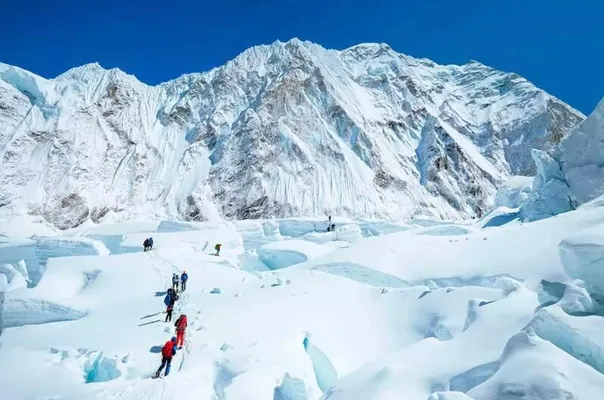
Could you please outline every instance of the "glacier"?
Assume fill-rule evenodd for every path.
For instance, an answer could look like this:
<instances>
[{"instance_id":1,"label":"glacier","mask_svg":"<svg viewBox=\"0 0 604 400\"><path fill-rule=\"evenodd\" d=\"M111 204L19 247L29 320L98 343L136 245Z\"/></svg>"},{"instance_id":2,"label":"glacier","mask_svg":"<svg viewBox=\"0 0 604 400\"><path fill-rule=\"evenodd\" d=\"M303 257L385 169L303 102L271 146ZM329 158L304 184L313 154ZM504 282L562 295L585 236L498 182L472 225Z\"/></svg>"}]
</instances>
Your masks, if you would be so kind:
<instances>
[{"instance_id":1,"label":"glacier","mask_svg":"<svg viewBox=\"0 0 604 400\"><path fill-rule=\"evenodd\" d=\"M537 170L530 156L533 148L550 153L572 127L585 119L584 115L515 74L498 71L477 62L447 66L397 53L386 44L362 44L340 51L326 49L313 43L296 39L251 48L224 65L207 72L189 74L152 87L117 69L107 70L95 63L75 68L49 80L14 66L0 65L0 220L42 218L48 226L64 230L91 223L167 219L195 221L326 215L399 219L411 216L446 219L463 219L482 215L491 207L496 190L510 175L534 175Z\"/></svg>"},{"instance_id":2,"label":"glacier","mask_svg":"<svg viewBox=\"0 0 604 400\"><path fill-rule=\"evenodd\" d=\"M597 397L604 386L604 355L602 297L602 263L604 206L596 202L553 218L483 227L484 220L448 221L421 219L390 221L335 216L336 232L326 232L324 218L296 218L203 222L154 220L86 225L65 231L25 236L24 226L4 226L0 256L0 268L0 383L5 398L49 398L81 400L100 398L223 399L338 400L403 398L413 400L571 399L590 400ZM175 315L186 314L189 320L184 347L175 355L170 376L157 380L149 379L159 364L161 347L174 333L173 323L165 323L163 298L174 274L187 271L190 279L175 308ZM498 199L506 204L523 198L528 180L512 178ZM34 281L23 259L46 262ZM142 252L141 242L151 235L155 241L153 251ZM222 242L221 256L213 256L213 245Z\"/></svg>"}]
</instances>

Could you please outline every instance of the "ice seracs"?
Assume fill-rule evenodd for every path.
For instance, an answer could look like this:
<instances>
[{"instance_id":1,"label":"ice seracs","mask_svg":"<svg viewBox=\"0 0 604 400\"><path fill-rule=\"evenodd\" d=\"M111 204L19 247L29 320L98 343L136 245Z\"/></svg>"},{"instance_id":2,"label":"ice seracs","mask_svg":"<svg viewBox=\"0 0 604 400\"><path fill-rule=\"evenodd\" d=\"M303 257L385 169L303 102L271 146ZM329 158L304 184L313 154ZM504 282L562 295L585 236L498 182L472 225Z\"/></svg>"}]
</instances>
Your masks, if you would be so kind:
<instances>
[{"instance_id":1,"label":"ice seracs","mask_svg":"<svg viewBox=\"0 0 604 400\"><path fill-rule=\"evenodd\" d=\"M532 192L523 206L523 215L526 220L533 220L543 218L569 211L596 199L604 194L604 99L602 99L590 116L571 130L549 154L543 151L534 149L533 156L537 169Z\"/></svg>"}]
</instances>

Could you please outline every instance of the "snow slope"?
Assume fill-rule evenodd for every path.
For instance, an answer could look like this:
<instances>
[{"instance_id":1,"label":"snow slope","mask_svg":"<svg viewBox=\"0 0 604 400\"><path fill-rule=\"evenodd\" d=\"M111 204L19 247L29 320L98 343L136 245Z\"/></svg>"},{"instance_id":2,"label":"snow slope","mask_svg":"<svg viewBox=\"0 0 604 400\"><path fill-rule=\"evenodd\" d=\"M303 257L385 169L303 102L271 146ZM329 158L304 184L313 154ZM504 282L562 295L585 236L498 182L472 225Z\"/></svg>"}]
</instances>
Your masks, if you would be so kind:
<instances>
[{"instance_id":1,"label":"snow slope","mask_svg":"<svg viewBox=\"0 0 604 400\"><path fill-rule=\"evenodd\" d=\"M307 219L241 221L234 223L123 223L70 232L71 237L57 236L46 244L64 249L64 242L90 243L91 239L80 235L95 235L99 244L118 236L128 253L67 256L54 250L38 283L26 285L27 272L22 264L0 265L0 385L4 397L12 399L228 399L331 400L354 399L464 400L555 399L594 400L604 388L604 322L601 304L601 229L604 223L604 207L596 205L532 223L510 224L480 229L478 225L424 222L415 226L394 221L338 220L338 226L369 226L363 237L348 241L305 239L320 221ZM186 270L189 275L188 287L176 304L175 315L188 314L187 341L173 361L169 377L153 381L149 377L159 365L161 345L174 334L174 325L164 322L163 299L172 275ZM257 252L279 269L241 267L247 252ZM0 251L15 254L37 242L8 237ZM139 251L143 238L154 236L154 251ZM213 256L213 244L220 240L223 246L220 257Z\"/></svg>"},{"instance_id":2,"label":"snow slope","mask_svg":"<svg viewBox=\"0 0 604 400\"><path fill-rule=\"evenodd\" d=\"M532 147L548 151L584 116L517 75L501 72L473 61L460 66L445 66L399 54L384 44L362 44L342 51L326 50L317 44L295 40L250 48L225 65L205 73L189 74L151 88L118 69L104 70L98 63L81 66L49 80L13 66L0 65L0 221L30 214L41 216L55 228L66 229L90 222L161 218L200 221L225 217L236 219L334 214L353 216L403 218L414 214L440 218L461 218L483 213L488 208L497 186L509 175L533 175L535 168L530 156Z\"/></svg>"}]
</instances>

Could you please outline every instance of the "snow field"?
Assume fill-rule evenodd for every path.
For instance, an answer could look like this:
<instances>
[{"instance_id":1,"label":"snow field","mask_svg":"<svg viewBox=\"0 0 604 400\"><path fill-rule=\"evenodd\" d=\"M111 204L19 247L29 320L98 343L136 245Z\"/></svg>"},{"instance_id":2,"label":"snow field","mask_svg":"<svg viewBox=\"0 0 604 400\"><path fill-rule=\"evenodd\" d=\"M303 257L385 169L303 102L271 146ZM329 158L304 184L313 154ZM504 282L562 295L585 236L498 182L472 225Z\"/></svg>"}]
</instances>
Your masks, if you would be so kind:
<instances>
[{"instance_id":1,"label":"snow field","mask_svg":"<svg viewBox=\"0 0 604 400\"><path fill-rule=\"evenodd\" d=\"M479 225L422 222L335 221L337 227L355 234L340 242L330 232L314 230L316 220L239 221L235 223L163 223L102 226L45 241L50 256L39 282L28 289L25 263L0 265L0 277L4 277L0 356L0 385L6 398L115 399L230 399L327 400L358 399L479 400L593 398L603 389L604 354L598 268L599 230L604 221L604 208L594 206L530 224L507 224L482 230ZM176 304L173 321L183 312L189 319L186 343L173 360L170 377L155 380L148 379L160 363L161 345L174 334L173 323L165 323L163 299L173 273L189 273L187 289ZM19 255L38 242L4 239L4 248ZM102 245L107 237L120 238L119 247L133 252L109 255ZM83 255L71 242L84 243L98 253ZM142 253L142 240L154 237L154 250ZM215 242L223 245L220 258L212 255ZM264 269L246 262L254 258ZM99 237L94 242L77 234Z\"/></svg>"}]
</instances>

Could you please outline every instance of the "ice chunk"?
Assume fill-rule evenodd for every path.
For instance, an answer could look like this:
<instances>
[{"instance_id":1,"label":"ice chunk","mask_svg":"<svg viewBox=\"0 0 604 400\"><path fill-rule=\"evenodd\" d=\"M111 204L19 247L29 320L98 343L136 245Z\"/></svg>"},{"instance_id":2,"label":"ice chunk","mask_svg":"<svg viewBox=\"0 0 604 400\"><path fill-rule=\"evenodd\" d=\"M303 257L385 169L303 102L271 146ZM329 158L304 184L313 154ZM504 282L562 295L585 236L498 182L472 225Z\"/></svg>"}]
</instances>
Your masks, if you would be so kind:
<instances>
[{"instance_id":1,"label":"ice chunk","mask_svg":"<svg viewBox=\"0 0 604 400\"><path fill-rule=\"evenodd\" d=\"M274 393L273 400L309 400L310 394L303 379L292 378L289 374L285 374L280 386L276 387Z\"/></svg>"},{"instance_id":2,"label":"ice chunk","mask_svg":"<svg viewBox=\"0 0 604 400\"><path fill-rule=\"evenodd\" d=\"M414 228L406 222L400 221L392 221L372 220L368 220L362 219L359 223L359 227L365 236L376 236L398 232L404 231Z\"/></svg>"},{"instance_id":3,"label":"ice chunk","mask_svg":"<svg viewBox=\"0 0 604 400\"><path fill-rule=\"evenodd\" d=\"M542 338L549 341L572 356L599 371L604 373L604 339L601 334L604 327L604 322L602 318L598 316L587 316L579 317L568 315L557 305L541 309L527 326L533 330Z\"/></svg>"},{"instance_id":4,"label":"ice chunk","mask_svg":"<svg viewBox=\"0 0 604 400\"><path fill-rule=\"evenodd\" d=\"M587 290L599 299L604 299L604 224L600 224L591 228L581 231L570 236L561 242L559 246L560 256L564 267L567 273L574 278L580 279L585 282L585 286Z\"/></svg>"},{"instance_id":5,"label":"ice chunk","mask_svg":"<svg viewBox=\"0 0 604 400\"><path fill-rule=\"evenodd\" d=\"M120 370L117 367L116 359L105 357L102 352L92 352L88 355L84 366L85 378L86 383L105 382L118 378L121 374Z\"/></svg>"},{"instance_id":6,"label":"ice chunk","mask_svg":"<svg viewBox=\"0 0 604 400\"><path fill-rule=\"evenodd\" d=\"M278 223L274 221L265 221L262 225L263 232L266 237L268 237L276 239L281 238L280 227Z\"/></svg>"},{"instance_id":7,"label":"ice chunk","mask_svg":"<svg viewBox=\"0 0 604 400\"><path fill-rule=\"evenodd\" d=\"M305 337L303 343L305 349L311 360L315 374L318 386L324 393L334 386L337 380L337 373L327 356L310 341L308 337Z\"/></svg>"},{"instance_id":8,"label":"ice chunk","mask_svg":"<svg viewBox=\"0 0 604 400\"><path fill-rule=\"evenodd\" d=\"M589 399L598 398L604 383L604 376L588 366L565 353L549 342L541 339L530 330L516 335L509 340L501 358L501 367L489 380L471 390L467 394L476 400L500 400L512 398L519 398L537 400L568 399Z\"/></svg>"},{"instance_id":9,"label":"ice chunk","mask_svg":"<svg viewBox=\"0 0 604 400\"><path fill-rule=\"evenodd\" d=\"M535 162L537 170L537 174L534 179L532 191L522 206L521 210L523 218L529 221L537 220L571 210L572 206L568 184L566 183L558 162L551 157L544 151L533 149L531 153Z\"/></svg>"},{"instance_id":10,"label":"ice chunk","mask_svg":"<svg viewBox=\"0 0 604 400\"><path fill-rule=\"evenodd\" d=\"M27 325L44 324L52 322L69 321L83 318L87 313L67 306L41 299L27 298L23 299L19 298L6 297L4 301L2 315L2 326L5 328L21 326Z\"/></svg>"},{"instance_id":11,"label":"ice chunk","mask_svg":"<svg viewBox=\"0 0 604 400\"><path fill-rule=\"evenodd\" d=\"M15 268L10 264L0 264L0 276L3 277L5 284L3 285L0 284L0 292L5 292L27 287L26 274L24 277L23 273Z\"/></svg>"},{"instance_id":12,"label":"ice chunk","mask_svg":"<svg viewBox=\"0 0 604 400\"><path fill-rule=\"evenodd\" d=\"M519 208L526 200L532 190L533 178L524 176L512 176L502 185L498 189L495 196L494 205L496 207Z\"/></svg>"},{"instance_id":13,"label":"ice chunk","mask_svg":"<svg viewBox=\"0 0 604 400\"><path fill-rule=\"evenodd\" d=\"M590 116L571 130L567 136L562 139L553 153L553 157L540 150L533 149L532 154L538 171L533 184L533 192L529 197L523 207L523 216L528 220L535 220L575 209L582 204L593 200L604 194L604 138L604 99L602 99Z\"/></svg>"},{"instance_id":14,"label":"ice chunk","mask_svg":"<svg viewBox=\"0 0 604 400\"><path fill-rule=\"evenodd\" d=\"M572 129L567 136L562 139L558 146L556 155L559 160L565 179L569 186L573 201L582 204L596 198L604 193L604 97L589 117Z\"/></svg>"},{"instance_id":15,"label":"ice chunk","mask_svg":"<svg viewBox=\"0 0 604 400\"><path fill-rule=\"evenodd\" d=\"M578 281L574 282L566 282L566 288L563 296L558 303L564 311L570 314L593 314L596 310L596 305L584 286L583 281Z\"/></svg>"},{"instance_id":16,"label":"ice chunk","mask_svg":"<svg viewBox=\"0 0 604 400\"><path fill-rule=\"evenodd\" d=\"M14 268L22 271L25 267L25 273L23 274L28 280L30 279L35 283L40 279L43 273L43 267L38 260L36 252L36 242L29 239L16 240L12 239L4 239L0 236L0 264L11 264Z\"/></svg>"}]
</instances>

